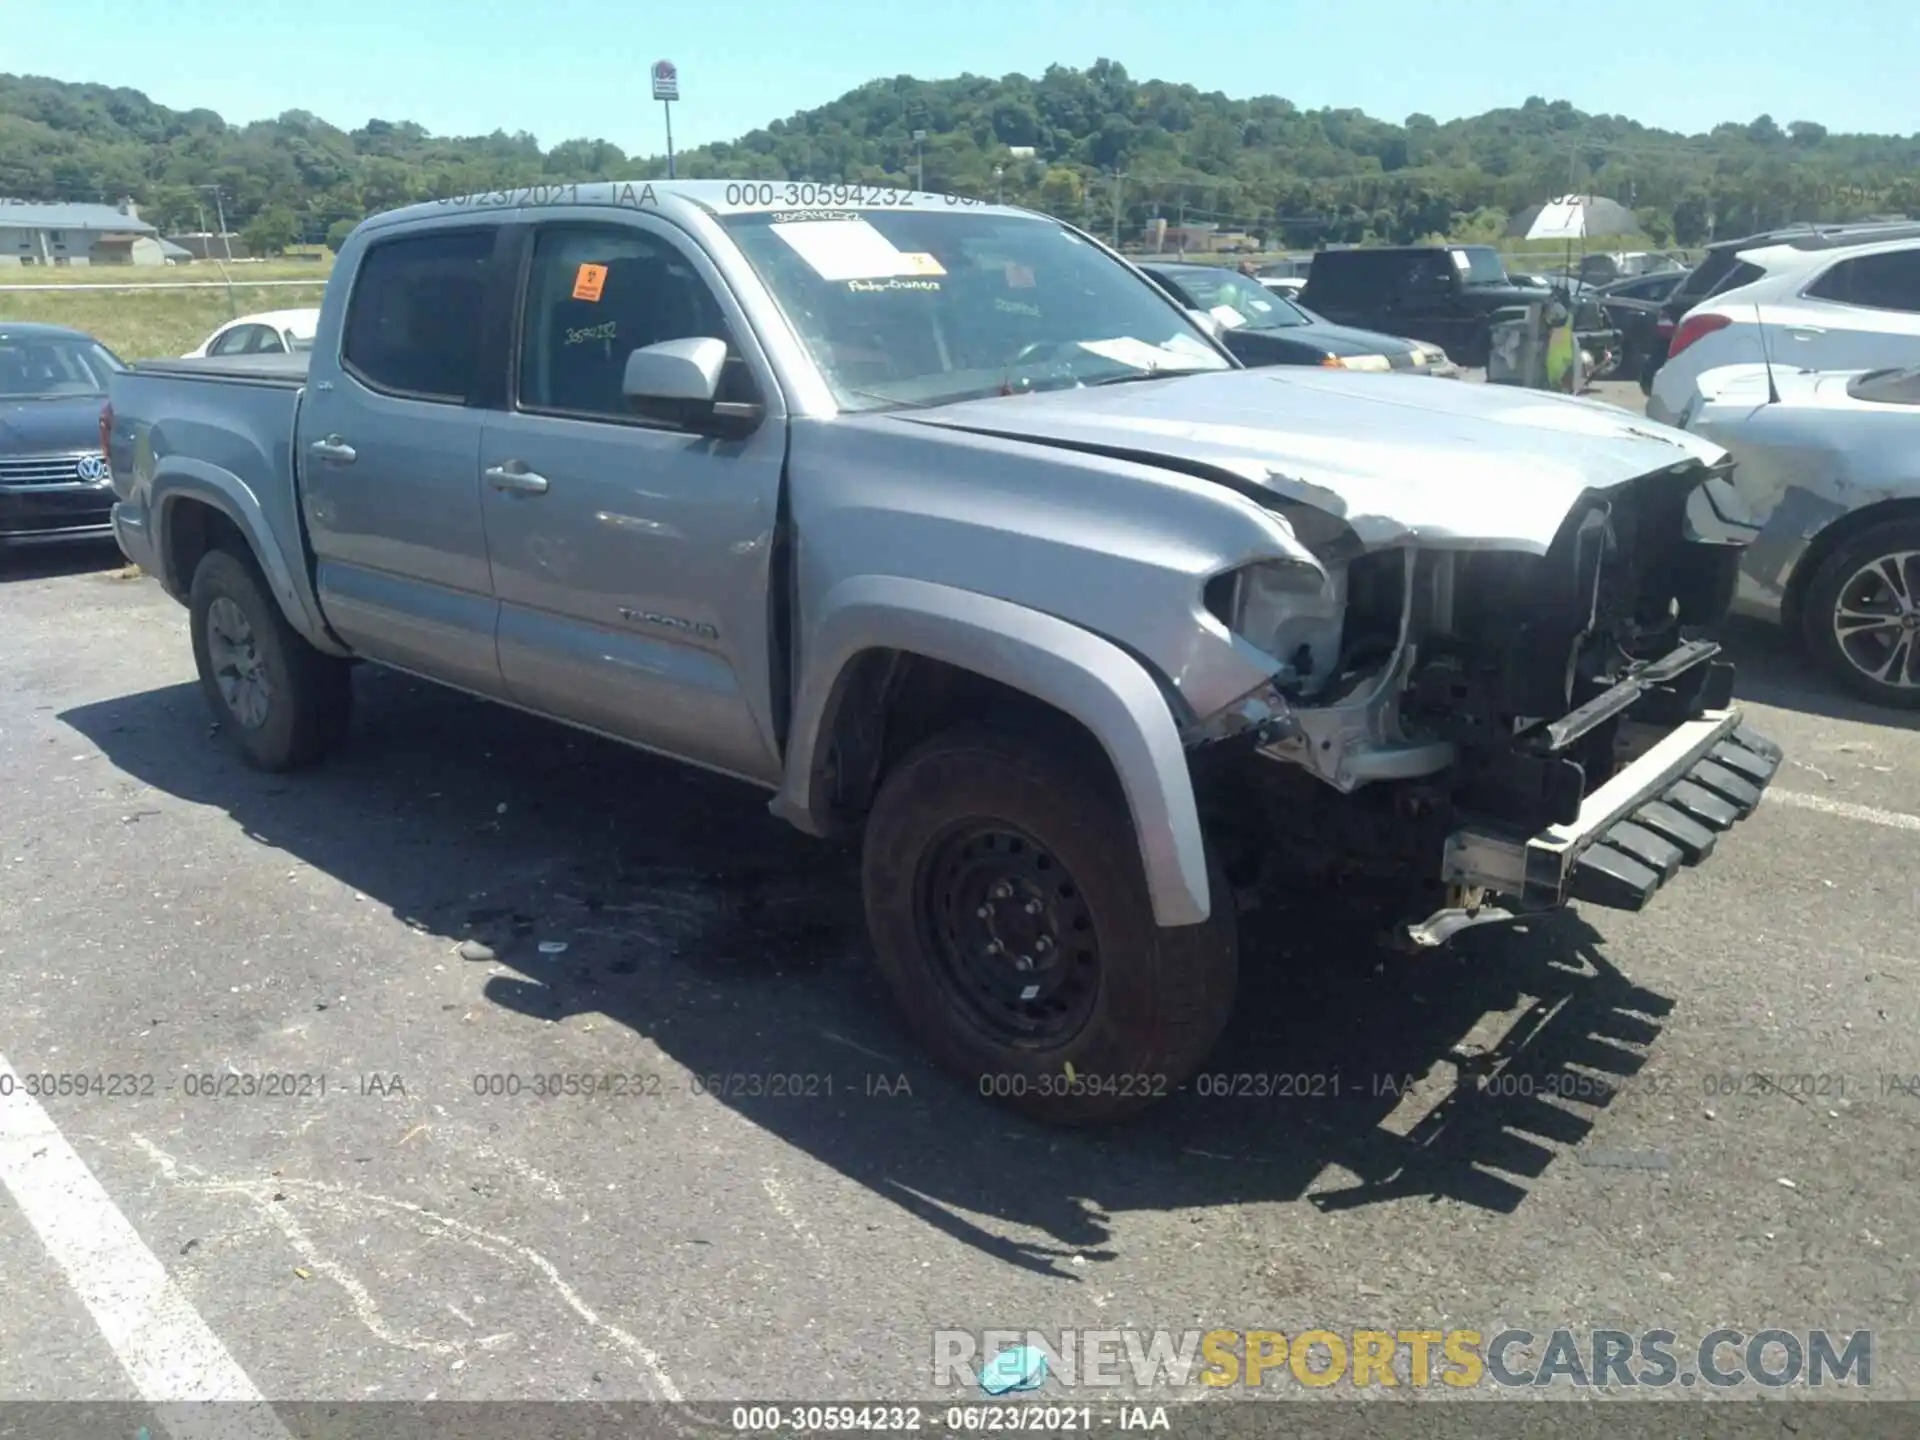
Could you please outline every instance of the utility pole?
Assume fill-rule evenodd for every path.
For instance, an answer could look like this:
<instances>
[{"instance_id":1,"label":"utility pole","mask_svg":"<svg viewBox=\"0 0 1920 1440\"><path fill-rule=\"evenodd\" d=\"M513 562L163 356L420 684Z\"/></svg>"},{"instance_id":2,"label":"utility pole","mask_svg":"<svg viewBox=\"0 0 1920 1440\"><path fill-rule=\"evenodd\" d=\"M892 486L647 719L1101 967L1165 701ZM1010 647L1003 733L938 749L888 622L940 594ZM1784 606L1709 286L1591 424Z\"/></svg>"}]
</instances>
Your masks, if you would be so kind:
<instances>
[{"instance_id":1,"label":"utility pole","mask_svg":"<svg viewBox=\"0 0 1920 1440\"><path fill-rule=\"evenodd\" d=\"M915 129L912 134L915 150L916 176L916 191L925 192L924 172L923 145L927 133L924 129Z\"/></svg>"},{"instance_id":2,"label":"utility pole","mask_svg":"<svg viewBox=\"0 0 1920 1440\"><path fill-rule=\"evenodd\" d=\"M238 318L237 300L234 294L231 275L226 266L232 264L231 246L224 214L222 188L217 184L195 188L212 192L216 202L217 222L219 227L226 264L221 267L229 304L230 318ZM204 224L204 213L202 209L202 220Z\"/></svg>"},{"instance_id":3,"label":"utility pole","mask_svg":"<svg viewBox=\"0 0 1920 1440\"><path fill-rule=\"evenodd\" d=\"M1112 245L1116 251L1120 246L1120 231L1125 175L1123 171L1116 170L1114 177L1114 203Z\"/></svg>"},{"instance_id":4,"label":"utility pole","mask_svg":"<svg viewBox=\"0 0 1920 1440\"><path fill-rule=\"evenodd\" d=\"M996 204L1004 204L1004 167L997 163L993 168L993 174L996 184Z\"/></svg>"},{"instance_id":5,"label":"utility pole","mask_svg":"<svg viewBox=\"0 0 1920 1440\"><path fill-rule=\"evenodd\" d=\"M217 220L223 245L223 252L228 263L232 262L231 248L224 216L223 196L221 187L217 185L204 185L195 188L201 190L210 191L216 200ZM204 225L204 210L201 214Z\"/></svg>"}]
</instances>

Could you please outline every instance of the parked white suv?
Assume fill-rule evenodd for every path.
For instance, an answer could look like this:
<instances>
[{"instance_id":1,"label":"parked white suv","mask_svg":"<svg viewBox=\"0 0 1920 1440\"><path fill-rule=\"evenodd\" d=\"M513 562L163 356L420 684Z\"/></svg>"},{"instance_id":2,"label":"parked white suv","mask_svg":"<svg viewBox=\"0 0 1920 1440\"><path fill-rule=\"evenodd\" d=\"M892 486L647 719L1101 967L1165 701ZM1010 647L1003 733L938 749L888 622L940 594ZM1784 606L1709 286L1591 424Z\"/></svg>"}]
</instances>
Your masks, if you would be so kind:
<instances>
[{"instance_id":1,"label":"parked white suv","mask_svg":"<svg viewBox=\"0 0 1920 1440\"><path fill-rule=\"evenodd\" d=\"M1716 295L1685 314L1674 334L1667 359L1655 376L1646 411L1651 418L1671 424L1684 412L1702 372L1722 366L1769 361L1781 369L1834 371L1898 368L1920 363L1920 239L1910 238L1811 251L1784 244L1743 252L1740 258L1764 271L1762 277Z\"/></svg>"}]
</instances>

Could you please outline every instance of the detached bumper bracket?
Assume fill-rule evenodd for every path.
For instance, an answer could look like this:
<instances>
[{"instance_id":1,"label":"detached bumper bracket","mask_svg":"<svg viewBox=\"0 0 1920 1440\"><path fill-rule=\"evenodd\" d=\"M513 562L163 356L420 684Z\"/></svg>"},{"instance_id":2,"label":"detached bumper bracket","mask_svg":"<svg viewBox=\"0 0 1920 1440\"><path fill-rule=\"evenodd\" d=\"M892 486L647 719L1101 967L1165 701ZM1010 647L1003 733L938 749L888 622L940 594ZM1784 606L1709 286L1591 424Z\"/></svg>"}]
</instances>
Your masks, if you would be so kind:
<instances>
[{"instance_id":1,"label":"detached bumper bracket","mask_svg":"<svg viewBox=\"0 0 1920 1440\"><path fill-rule=\"evenodd\" d=\"M1482 825L1456 830L1448 839L1442 871L1445 883L1482 887L1510 901L1518 911L1550 909L1572 898L1611 908L1639 910L1681 869L1711 856L1719 835L1752 813L1781 763L1781 748L1744 724L1738 710L1711 710L1677 727L1586 798L1576 820L1529 837Z\"/></svg>"},{"instance_id":2,"label":"detached bumper bracket","mask_svg":"<svg viewBox=\"0 0 1920 1440\"><path fill-rule=\"evenodd\" d=\"M1582 854L1569 886L1571 897L1607 907L1634 910L1642 909L1662 883L1661 875L1610 844L1593 844Z\"/></svg>"},{"instance_id":3,"label":"detached bumper bracket","mask_svg":"<svg viewBox=\"0 0 1920 1440\"><path fill-rule=\"evenodd\" d=\"M1691 818L1664 801L1653 801L1635 811L1635 823L1666 838L1683 852L1687 864L1698 864L1712 853L1718 838L1717 831Z\"/></svg>"},{"instance_id":4,"label":"detached bumper bracket","mask_svg":"<svg viewBox=\"0 0 1920 1440\"><path fill-rule=\"evenodd\" d=\"M1725 831L1743 816L1740 808L1732 801L1689 780L1674 784L1664 797L1700 822Z\"/></svg>"}]
</instances>

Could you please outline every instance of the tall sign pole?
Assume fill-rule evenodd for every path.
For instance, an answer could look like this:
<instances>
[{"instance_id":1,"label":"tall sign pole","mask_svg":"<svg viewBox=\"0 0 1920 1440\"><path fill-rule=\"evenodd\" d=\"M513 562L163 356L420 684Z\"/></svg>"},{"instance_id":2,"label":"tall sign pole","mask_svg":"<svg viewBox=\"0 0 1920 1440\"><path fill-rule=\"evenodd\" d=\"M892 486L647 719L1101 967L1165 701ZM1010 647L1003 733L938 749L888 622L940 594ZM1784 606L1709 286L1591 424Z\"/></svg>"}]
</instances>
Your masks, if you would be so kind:
<instances>
[{"instance_id":1,"label":"tall sign pole","mask_svg":"<svg viewBox=\"0 0 1920 1440\"><path fill-rule=\"evenodd\" d=\"M671 121L671 104L679 99L677 69L673 62L663 59L655 62L651 72L653 98L662 104L665 118L668 172L668 179L675 178L675 168Z\"/></svg>"}]
</instances>

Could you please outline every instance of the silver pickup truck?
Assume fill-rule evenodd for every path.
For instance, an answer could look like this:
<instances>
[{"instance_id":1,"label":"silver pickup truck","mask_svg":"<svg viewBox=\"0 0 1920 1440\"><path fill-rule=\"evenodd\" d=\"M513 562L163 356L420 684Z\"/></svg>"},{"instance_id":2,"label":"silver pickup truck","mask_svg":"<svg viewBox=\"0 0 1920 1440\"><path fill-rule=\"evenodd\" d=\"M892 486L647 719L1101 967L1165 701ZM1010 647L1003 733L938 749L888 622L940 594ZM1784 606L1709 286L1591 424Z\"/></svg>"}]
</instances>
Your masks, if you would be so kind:
<instances>
[{"instance_id":1,"label":"silver pickup truck","mask_svg":"<svg viewBox=\"0 0 1920 1440\"><path fill-rule=\"evenodd\" d=\"M866 909L877 961L909 1022L938 1060L1027 1112L1062 1123L1113 1119L1179 1087L1216 1044L1236 992L1239 903L1271 883L1376 887L1410 946L1442 944L1462 926L1581 901L1636 909L1757 804L1780 756L1730 705L1732 670L1695 631L1726 609L1750 529L1714 445L1587 401L1426 379L1238 366L1197 318L1086 233L1018 209L852 184L570 184L428 203L364 221L341 250L309 355L148 363L113 378L106 424L120 545L187 606L206 699L248 761L273 770L315 760L346 732L355 660L397 668L767 788L774 814L815 835L862 832Z\"/></svg>"}]
</instances>

